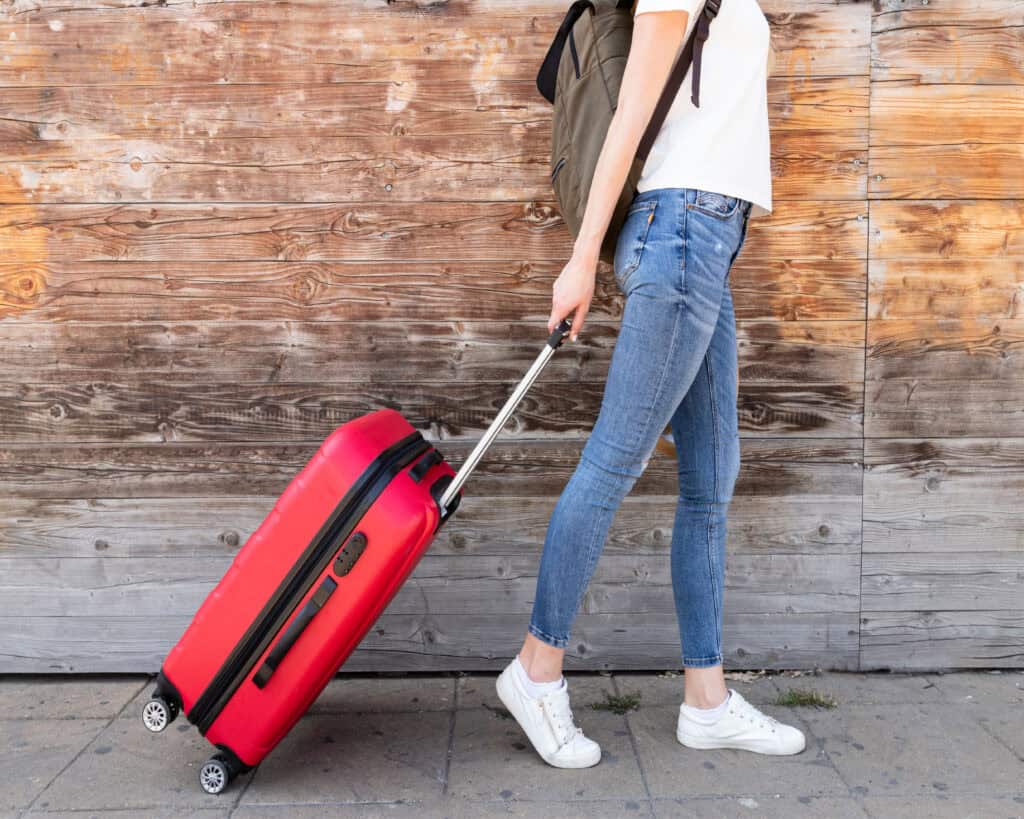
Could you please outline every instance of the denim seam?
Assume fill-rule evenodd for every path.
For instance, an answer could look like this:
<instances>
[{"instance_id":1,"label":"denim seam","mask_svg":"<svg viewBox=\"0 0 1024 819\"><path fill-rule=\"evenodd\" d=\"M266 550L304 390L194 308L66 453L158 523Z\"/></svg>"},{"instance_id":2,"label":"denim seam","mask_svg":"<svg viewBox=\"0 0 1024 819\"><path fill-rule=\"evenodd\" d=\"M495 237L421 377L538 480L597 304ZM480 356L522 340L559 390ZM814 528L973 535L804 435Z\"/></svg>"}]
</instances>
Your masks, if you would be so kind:
<instances>
[{"instance_id":1,"label":"denim seam","mask_svg":"<svg viewBox=\"0 0 1024 819\"><path fill-rule=\"evenodd\" d=\"M724 664L724 657L720 654L697 658L684 656L682 661L683 667L692 666L707 666Z\"/></svg>"},{"instance_id":2,"label":"denim seam","mask_svg":"<svg viewBox=\"0 0 1024 819\"><path fill-rule=\"evenodd\" d=\"M568 638L559 638L549 634L535 625L531 622L528 627L528 631L536 637L558 648L565 648L568 644Z\"/></svg>"},{"instance_id":3,"label":"denim seam","mask_svg":"<svg viewBox=\"0 0 1024 819\"><path fill-rule=\"evenodd\" d=\"M721 615L718 605L718 593L711 551L713 547L711 529L714 512L714 505L718 503L719 493L719 477L720 465L718 415L711 361L712 357L709 349L705 354L705 358L711 410L711 422L713 442L712 455L714 462L714 478L712 502L708 507L707 538L707 555L712 588L712 598L715 609L716 625Z\"/></svg>"},{"instance_id":4,"label":"denim seam","mask_svg":"<svg viewBox=\"0 0 1024 819\"><path fill-rule=\"evenodd\" d=\"M680 228L681 246L679 275L680 287L680 291L685 298L687 294L686 266L687 256L687 232L688 224L687 217L689 209L689 204L684 198L684 206L681 210Z\"/></svg>"}]
</instances>

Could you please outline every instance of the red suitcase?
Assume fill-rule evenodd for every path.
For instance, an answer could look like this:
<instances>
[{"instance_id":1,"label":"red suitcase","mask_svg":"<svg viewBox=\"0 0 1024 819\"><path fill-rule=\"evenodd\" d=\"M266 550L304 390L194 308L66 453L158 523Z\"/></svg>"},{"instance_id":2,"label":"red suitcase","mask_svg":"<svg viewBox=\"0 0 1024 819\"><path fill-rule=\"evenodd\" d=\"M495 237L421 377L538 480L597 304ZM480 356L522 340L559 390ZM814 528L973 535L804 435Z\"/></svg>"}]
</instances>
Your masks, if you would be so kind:
<instances>
[{"instance_id":1,"label":"red suitcase","mask_svg":"<svg viewBox=\"0 0 1024 819\"><path fill-rule=\"evenodd\" d=\"M219 751L199 770L200 784L209 793L220 793L234 776L258 764L301 717L389 603L461 499L461 486L569 330L570 320L562 322L457 474L440 453L398 412L389 408L371 412L339 426L290 484L240 552L163 662L151 700L143 708L143 722L150 731L161 732L181 711Z\"/></svg>"}]
</instances>

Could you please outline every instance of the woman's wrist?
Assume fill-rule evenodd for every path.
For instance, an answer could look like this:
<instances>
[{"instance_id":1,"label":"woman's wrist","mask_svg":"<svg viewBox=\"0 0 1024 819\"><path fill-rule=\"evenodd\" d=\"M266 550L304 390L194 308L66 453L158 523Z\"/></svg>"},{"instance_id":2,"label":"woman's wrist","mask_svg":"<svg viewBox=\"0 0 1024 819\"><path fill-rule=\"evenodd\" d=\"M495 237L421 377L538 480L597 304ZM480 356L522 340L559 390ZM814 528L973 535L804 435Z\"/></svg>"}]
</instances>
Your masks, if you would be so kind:
<instances>
[{"instance_id":1,"label":"woman's wrist","mask_svg":"<svg viewBox=\"0 0 1024 819\"><path fill-rule=\"evenodd\" d=\"M573 247L573 255L582 261L587 262L593 262L595 266L600 254L600 241L592 237L579 236L574 242Z\"/></svg>"}]
</instances>

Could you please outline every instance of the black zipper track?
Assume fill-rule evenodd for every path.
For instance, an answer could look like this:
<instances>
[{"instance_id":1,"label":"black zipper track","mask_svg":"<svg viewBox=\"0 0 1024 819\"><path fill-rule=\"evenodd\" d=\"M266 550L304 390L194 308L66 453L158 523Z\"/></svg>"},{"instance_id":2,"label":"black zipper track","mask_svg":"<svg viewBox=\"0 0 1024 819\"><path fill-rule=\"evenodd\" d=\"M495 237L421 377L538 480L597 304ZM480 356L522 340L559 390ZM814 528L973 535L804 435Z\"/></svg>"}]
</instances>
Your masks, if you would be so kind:
<instances>
[{"instance_id":1,"label":"black zipper track","mask_svg":"<svg viewBox=\"0 0 1024 819\"><path fill-rule=\"evenodd\" d=\"M563 157L558 160L555 166L550 175L552 183L555 178L563 166L567 158Z\"/></svg>"},{"instance_id":2,"label":"black zipper track","mask_svg":"<svg viewBox=\"0 0 1024 819\"><path fill-rule=\"evenodd\" d=\"M571 54L574 66L575 77L579 79L581 75L580 72L580 64L572 29L570 29L568 36Z\"/></svg>"},{"instance_id":3,"label":"black zipper track","mask_svg":"<svg viewBox=\"0 0 1024 819\"><path fill-rule=\"evenodd\" d=\"M433 446L416 430L383 451L356 480L263 608L187 715L189 720L204 735L300 602L329 563L335 552L383 490L398 473Z\"/></svg>"}]
</instances>

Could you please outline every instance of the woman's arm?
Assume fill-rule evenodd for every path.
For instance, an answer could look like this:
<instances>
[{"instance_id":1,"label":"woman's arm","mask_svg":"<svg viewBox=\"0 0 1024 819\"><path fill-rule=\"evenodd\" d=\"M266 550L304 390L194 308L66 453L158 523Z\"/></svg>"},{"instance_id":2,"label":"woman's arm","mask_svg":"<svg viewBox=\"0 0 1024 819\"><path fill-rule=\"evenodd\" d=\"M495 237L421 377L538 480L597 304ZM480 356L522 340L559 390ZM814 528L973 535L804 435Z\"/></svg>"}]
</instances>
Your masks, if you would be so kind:
<instances>
[{"instance_id":1,"label":"woman's arm","mask_svg":"<svg viewBox=\"0 0 1024 819\"><path fill-rule=\"evenodd\" d=\"M641 138L654 110L683 40L689 16L684 10L640 14L635 18L630 48L616 107L597 161L580 230L574 244L572 256L553 285L553 303L548 325L549 333L567 315L575 309L572 321L572 340L576 340L592 300L601 245Z\"/></svg>"}]
</instances>

